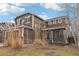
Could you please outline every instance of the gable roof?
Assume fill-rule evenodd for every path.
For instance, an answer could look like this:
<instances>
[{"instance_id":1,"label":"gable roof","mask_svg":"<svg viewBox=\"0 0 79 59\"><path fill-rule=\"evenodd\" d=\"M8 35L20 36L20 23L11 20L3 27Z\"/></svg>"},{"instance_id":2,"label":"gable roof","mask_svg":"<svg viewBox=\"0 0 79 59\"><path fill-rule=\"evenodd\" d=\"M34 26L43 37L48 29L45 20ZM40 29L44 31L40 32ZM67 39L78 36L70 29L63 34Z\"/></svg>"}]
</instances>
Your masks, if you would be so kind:
<instances>
[{"instance_id":1,"label":"gable roof","mask_svg":"<svg viewBox=\"0 0 79 59\"><path fill-rule=\"evenodd\" d=\"M40 17L34 14L30 13L26 13L22 15L16 17L15 20L19 18L28 14L33 15L43 21L45 20Z\"/></svg>"},{"instance_id":2,"label":"gable roof","mask_svg":"<svg viewBox=\"0 0 79 59\"><path fill-rule=\"evenodd\" d=\"M44 21L46 24L46 22L56 20L62 18L60 19L64 18L68 18L69 20L69 17L67 16L61 16L49 19L47 19L45 20L38 16L34 14L30 13L26 13L24 14L23 14L19 16L16 17L15 20L19 18L28 14L32 15L38 18L40 19L38 20Z\"/></svg>"}]
</instances>

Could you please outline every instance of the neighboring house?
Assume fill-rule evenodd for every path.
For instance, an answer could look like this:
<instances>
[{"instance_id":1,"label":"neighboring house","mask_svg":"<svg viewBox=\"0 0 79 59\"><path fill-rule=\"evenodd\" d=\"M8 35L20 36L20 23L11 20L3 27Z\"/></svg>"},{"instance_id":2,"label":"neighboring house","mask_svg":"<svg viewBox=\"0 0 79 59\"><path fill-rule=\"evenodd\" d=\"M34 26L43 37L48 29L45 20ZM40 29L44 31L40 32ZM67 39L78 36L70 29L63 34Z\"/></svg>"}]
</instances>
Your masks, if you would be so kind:
<instances>
[{"instance_id":1,"label":"neighboring house","mask_svg":"<svg viewBox=\"0 0 79 59\"><path fill-rule=\"evenodd\" d=\"M67 44L68 43L68 39L67 41L68 37L72 36L71 35L70 29L69 18L67 16L63 16L54 18L48 20L44 20L38 16L30 13L27 13L20 16L18 16L15 18L15 22L14 26L11 26L10 29L9 29L5 31L6 33L5 32L5 37L6 39L4 40L8 41L8 40L10 41L6 43L9 45L13 44L11 45L14 46L14 44L18 46L18 44L21 46L28 44L33 44L42 43L40 42L45 43L50 43L48 44L53 43L62 43ZM16 37L18 38L15 38Z\"/></svg>"}]
</instances>

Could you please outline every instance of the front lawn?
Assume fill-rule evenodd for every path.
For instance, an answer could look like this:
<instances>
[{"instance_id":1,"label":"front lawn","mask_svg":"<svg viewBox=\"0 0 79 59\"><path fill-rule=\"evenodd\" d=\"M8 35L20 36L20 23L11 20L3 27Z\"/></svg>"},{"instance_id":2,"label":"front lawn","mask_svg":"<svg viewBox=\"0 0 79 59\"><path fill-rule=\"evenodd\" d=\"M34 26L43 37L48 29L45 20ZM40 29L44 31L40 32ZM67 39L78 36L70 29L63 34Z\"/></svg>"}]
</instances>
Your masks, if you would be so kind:
<instances>
[{"instance_id":1,"label":"front lawn","mask_svg":"<svg viewBox=\"0 0 79 59\"><path fill-rule=\"evenodd\" d=\"M63 46L51 45L52 46L44 47L34 47L24 48L18 49L14 49L7 47L0 47L0 55L3 56L64 56L62 55L68 56L66 55L71 56L79 56L79 49L74 47L68 46Z\"/></svg>"}]
</instances>

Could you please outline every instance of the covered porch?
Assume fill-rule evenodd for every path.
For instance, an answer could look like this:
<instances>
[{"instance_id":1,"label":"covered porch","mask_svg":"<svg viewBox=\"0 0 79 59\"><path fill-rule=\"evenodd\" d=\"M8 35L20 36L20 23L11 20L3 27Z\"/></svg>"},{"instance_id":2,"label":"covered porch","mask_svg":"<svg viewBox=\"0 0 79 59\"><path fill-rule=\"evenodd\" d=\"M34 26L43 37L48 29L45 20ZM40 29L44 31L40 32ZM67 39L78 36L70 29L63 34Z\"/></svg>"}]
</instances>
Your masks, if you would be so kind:
<instances>
[{"instance_id":1,"label":"covered porch","mask_svg":"<svg viewBox=\"0 0 79 59\"><path fill-rule=\"evenodd\" d=\"M59 43L63 44L64 42L64 44L68 43L67 38L68 38L66 28L64 27L59 28L61 27L56 27L54 28L47 28L43 29L44 39L50 44L55 43Z\"/></svg>"}]
</instances>

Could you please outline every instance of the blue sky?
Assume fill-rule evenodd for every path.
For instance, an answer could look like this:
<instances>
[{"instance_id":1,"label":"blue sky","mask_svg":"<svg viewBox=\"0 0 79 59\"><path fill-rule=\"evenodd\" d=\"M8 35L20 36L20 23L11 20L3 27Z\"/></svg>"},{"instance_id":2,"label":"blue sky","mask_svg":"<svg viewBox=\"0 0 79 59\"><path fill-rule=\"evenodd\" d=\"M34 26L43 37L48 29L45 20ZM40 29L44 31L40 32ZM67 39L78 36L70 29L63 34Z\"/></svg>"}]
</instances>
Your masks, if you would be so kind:
<instances>
[{"instance_id":1,"label":"blue sky","mask_svg":"<svg viewBox=\"0 0 79 59\"><path fill-rule=\"evenodd\" d=\"M65 10L64 6L63 8L64 4L60 3L56 4L58 3L34 3L36 4L32 3L0 3L0 22L4 22L11 21L12 22L16 16L18 16L28 12L35 14L39 16L44 19L48 19L52 18L66 15ZM68 7L71 9L66 8L68 9L68 11L73 8Z\"/></svg>"}]
</instances>

